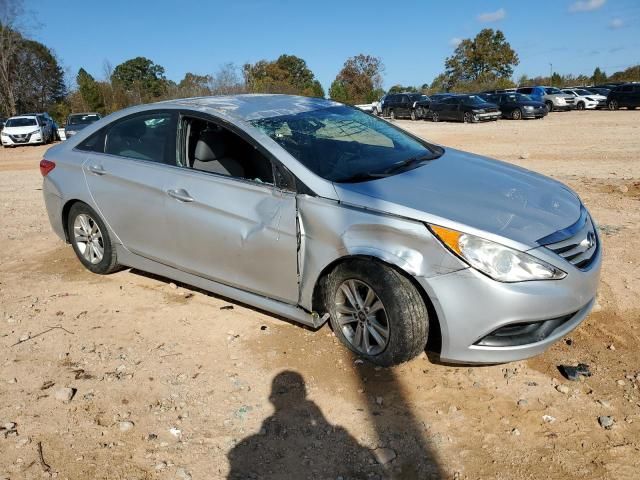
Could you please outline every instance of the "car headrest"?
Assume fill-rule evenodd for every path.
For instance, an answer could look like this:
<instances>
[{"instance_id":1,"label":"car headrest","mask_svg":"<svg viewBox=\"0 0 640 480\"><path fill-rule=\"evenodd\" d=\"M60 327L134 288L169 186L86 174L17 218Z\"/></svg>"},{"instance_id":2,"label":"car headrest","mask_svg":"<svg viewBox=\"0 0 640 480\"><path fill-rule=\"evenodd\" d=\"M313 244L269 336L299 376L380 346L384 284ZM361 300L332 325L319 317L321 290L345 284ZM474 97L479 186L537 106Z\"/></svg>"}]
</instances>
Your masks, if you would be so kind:
<instances>
[{"instance_id":1,"label":"car headrest","mask_svg":"<svg viewBox=\"0 0 640 480\"><path fill-rule=\"evenodd\" d=\"M225 155L225 145L220 133L212 130L203 130L200 134L199 138L196 144L194 155L195 159L203 162L207 162L223 158Z\"/></svg>"}]
</instances>

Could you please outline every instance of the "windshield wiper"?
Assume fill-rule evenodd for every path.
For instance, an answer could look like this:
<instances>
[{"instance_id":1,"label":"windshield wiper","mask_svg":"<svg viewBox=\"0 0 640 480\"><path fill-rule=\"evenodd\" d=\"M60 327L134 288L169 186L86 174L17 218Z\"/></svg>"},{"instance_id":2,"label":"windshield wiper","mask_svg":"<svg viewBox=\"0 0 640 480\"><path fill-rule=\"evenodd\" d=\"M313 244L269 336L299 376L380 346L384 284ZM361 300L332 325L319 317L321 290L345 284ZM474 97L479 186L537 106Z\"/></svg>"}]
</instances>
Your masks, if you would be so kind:
<instances>
[{"instance_id":1,"label":"windshield wiper","mask_svg":"<svg viewBox=\"0 0 640 480\"><path fill-rule=\"evenodd\" d=\"M365 181L382 178L388 176L387 172L377 173L365 172L361 172L353 175L349 177L343 178L338 180L339 183L349 183L356 182Z\"/></svg>"},{"instance_id":2,"label":"windshield wiper","mask_svg":"<svg viewBox=\"0 0 640 480\"><path fill-rule=\"evenodd\" d=\"M411 166L416 165L428 160L432 160L434 157L427 155L422 155L418 156L410 157L410 158L394 164L390 167L386 169L383 173L390 174Z\"/></svg>"}]
</instances>

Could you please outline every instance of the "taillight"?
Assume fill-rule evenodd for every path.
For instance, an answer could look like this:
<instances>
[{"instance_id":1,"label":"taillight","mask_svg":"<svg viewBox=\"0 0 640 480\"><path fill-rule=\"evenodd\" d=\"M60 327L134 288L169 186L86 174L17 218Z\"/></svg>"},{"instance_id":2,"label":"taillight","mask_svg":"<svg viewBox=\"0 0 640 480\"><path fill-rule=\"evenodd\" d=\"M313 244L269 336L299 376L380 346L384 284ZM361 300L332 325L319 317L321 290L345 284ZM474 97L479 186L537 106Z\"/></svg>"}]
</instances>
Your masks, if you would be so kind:
<instances>
[{"instance_id":1,"label":"taillight","mask_svg":"<svg viewBox=\"0 0 640 480\"><path fill-rule=\"evenodd\" d=\"M55 162L44 159L40 161L40 171L43 177L44 176L45 176L54 169L56 165Z\"/></svg>"}]
</instances>

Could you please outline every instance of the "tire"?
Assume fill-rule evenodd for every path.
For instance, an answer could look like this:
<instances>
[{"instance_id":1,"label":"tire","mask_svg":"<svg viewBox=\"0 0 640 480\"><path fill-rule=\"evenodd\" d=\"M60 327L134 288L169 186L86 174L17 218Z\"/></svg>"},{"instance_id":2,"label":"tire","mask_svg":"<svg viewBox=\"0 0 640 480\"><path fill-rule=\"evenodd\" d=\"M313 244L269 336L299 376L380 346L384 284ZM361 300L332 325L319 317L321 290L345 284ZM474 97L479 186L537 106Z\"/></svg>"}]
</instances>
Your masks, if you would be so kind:
<instances>
[{"instance_id":1,"label":"tire","mask_svg":"<svg viewBox=\"0 0 640 480\"><path fill-rule=\"evenodd\" d=\"M553 103L548 101L544 103L547 108L548 113L553 111Z\"/></svg>"},{"instance_id":2,"label":"tire","mask_svg":"<svg viewBox=\"0 0 640 480\"><path fill-rule=\"evenodd\" d=\"M395 120L396 116L395 118L395 113L393 109L392 108L389 112L389 116L391 120Z\"/></svg>"},{"instance_id":3,"label":"tire","mask_svg":"<svg viewBox=\"0 0 640 480\"><path fill-rule=\"evenodd\" d=\"M336 335L344 345L359 356L381 366L390 366L410 360L426 349L429 327L429 318L428 311L420 294L410 280L389 266L369 259L357 259L339 264L330 274L326 284L324 302L331 319L331 325ZM357 314L351 307L344 290L354 292L353 288L362 295L371 290L376 298ZM386 342L382 348L371 332L377 332L378 337L384 339L384 327L386 327ZM358 328L367 335L361 335L360 347L356 346L356 332ZM366 344L371 347L370 353L365 352ZM373 313L364 313L374 309L378 305L377 311ZM363 303L368 298L360 297Z\"/></svg>"},{"instance_id":4,"label":"tire","mask_svg":"<svg viewBox=\"0 0 640 480\"><path fill-rule=\"evenodd\" d=\"M608 102L608 106L609 110L616 110L619 108L618 103L616 100L611 100Z\"/></svg>"},{"instance_id":5,"label":"tire","mask_svg":"<svg viewBox=\"0 0 640 480\"><path fill-rule=\"evenodd\" d=\"M112 244L107 227L97 213L89 206L81 202L76 202L70 209L67 221L67 229L70 242L80 262L90 271L97 274L108 274L117 271L119 267L115 249ZM81 238L90 230L92 239L82 243ZM101 248L101 256L98 254Z\"/></svg>"},{"instance_id":6,"label":"tire","mask_svg":"<svg viewBox=\"0 0 640 480\"><path fill-rule=\"evenodd\" d=\"M463 115L463 123L474 123L473 116L470 112L465 112Z\"/></svg>"},{"instance_id":7,"label":"tire","mask_svg":"<svg viewBox=\"0 0 640 480\"><path fill-rule=\"evenodd\" d=\"M511 118L514 120L521 120L522 118L522 113L520 109L518 108L517 108L512 111Z\"/></svg>"},{"instance_id":8,"label":"tire","mask_svg":"<svg viewBox=\"0 0 640 480\"><path fill-rule=\"evenodd\" d=\"M418 120L418 117L415 110L413 109L412 108L410 115L411 120L414 121Z\"/></svg>"},{"instance_id":9,"label":"tire","mask_svg":"<svg viewBox=\"0 0 640 480\"><path fill-rule=\"evenodd\" d=\"M577 110L581 110L579 111L585 110L585 103L583 102L578 102L576 106Z\"/></svg>"},{"instance_id":10,"label":"tire","mask_svg":"<svg viewBox=\"0 0 640 480\"><path fill-rule=\"evenodd\" d=\"M440 118L439 117L439 113L437 112L432 112L432 121L435 122L439 122Z\"/></svg>"}]
</instances>

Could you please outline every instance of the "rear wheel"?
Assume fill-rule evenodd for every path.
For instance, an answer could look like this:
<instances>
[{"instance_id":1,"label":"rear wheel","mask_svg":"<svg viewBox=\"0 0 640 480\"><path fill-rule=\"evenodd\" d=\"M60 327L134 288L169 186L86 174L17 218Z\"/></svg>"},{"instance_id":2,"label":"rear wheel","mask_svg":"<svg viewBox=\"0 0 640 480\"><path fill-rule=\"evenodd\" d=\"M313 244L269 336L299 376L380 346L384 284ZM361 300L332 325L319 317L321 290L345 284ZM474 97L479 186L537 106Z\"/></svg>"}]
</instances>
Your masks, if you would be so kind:
<instances>
[{"instance_id":1,"label":"rear wheel","mask_svg":"<svg viewBox=\"0 0 640 480\"><path fill-rule=\"evenodd\" d=\"M584 110L585 108L585 103L583 102L578 102L576 108L577 106L577 110Z\"/></svg>"},{"instance_id":2,"label":"rear wheel","mask_svg":"<svg viewBox=\"0 0 640 480\"><path fill-rule=\"evenodd\" d=\"M522 113L520 109L518 108L517 108L512 112L511 116L513 120L520 120L522 117Z\"/></svg>"},{"instance_id":3,"label":"rear wheel","mask_svg":"<svg viewBox=\"0 0 640 480\"><path fill-rule=\"evenodd\" d=\"M469 112L465 112L463 116L463 122L466 123L472 123L473 121L473 115Z\"/></svg>"},{"instance_id":4,"label":"rear wheel","mask_svg":"<svg viewBox=\"0 0 640 480\"><path fill-rule=\"evenodd\" d=\"M68 217L67 226L69 239L78 258L85 267L94 273L107 274L118 270L117 258L106 225L94 210L86 204L78 202L71 207Z\"/></svg>"},{"instance_id":5,"label":"rear wheel","mask_svg":"<svg viewBox=\"0 0 640 480\"><path fill-rule=\"evenodd\" d=\"M553 110L553 103L549 101L545 102L546 107L548 112L552 112Z\"/></svg>"},{"instance_id":6,"label":"rear wheel","mask_svg":"<svg viewBox=\"0 0 640 480\"><path fill-rule=\"evenodd\" d=\"M429 321L427 309L419 292L408 279L387 265L367 259L357 259L340 264L329 276L325 293L325 305L330 314L332 327L338 338L351 350L358 355L376 364L388 366L404 362L416 356L426 348Z\"/></svg>"},{"instance_id":7,"label":"rear wheel","mask_svg":"<svg viewBox=\"0 0 640 480\"><path fill-rule=\"evenodd\" d=\"M619 108L618 103L616 100L612 100L608 102L608 106L609 110L616 110Z\"/></svg>"},{"instance_id":8,"label":"rear wheel","mask_svg":"<svg viewBox=\"0 0 640 480\"><path fill-rule=\"evenodd\" d=\"M412 109L411 112L410 117L412 121L414 121L418 119L417 115L415 110Z\"/></svg>"},{"instance_id":9,"label":"rear wheel","mask_svg":"<svg viewBox=\"0 0 640 480\"><path fill-rule=\"evenodd\" d=\"M394 110L390 110L389 115L389 117L393 120L395 120L395 114Z\"/></svg>"},{"instance_id":10,"label":"rear wheel","mask_svg":"<svg viewBox=\"0 0 640 480\"><path fill-rule=\"evenodd\" d=\"M432 112L432 121L435 122L439 122L440 119L439 114L438 112Z\"/></svg>"}]
</instances>

